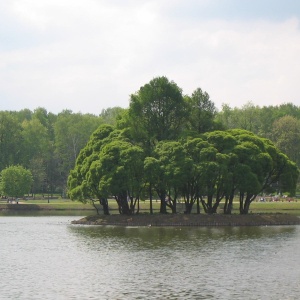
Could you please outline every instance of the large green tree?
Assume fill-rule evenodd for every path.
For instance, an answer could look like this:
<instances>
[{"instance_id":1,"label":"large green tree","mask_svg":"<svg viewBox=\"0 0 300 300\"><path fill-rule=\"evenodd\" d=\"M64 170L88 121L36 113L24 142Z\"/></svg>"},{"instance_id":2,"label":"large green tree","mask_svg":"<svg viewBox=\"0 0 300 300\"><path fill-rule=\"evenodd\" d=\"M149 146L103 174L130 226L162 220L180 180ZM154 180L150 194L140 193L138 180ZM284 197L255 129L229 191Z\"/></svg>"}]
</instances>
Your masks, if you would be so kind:
<instances>
[{"instance_id":1,"label":"large green tree","mask_svg":"<svg viewBox=\"0 0 300 300\"><path fill-rule=\"evenodd\" d=\"M153 196L154 192L157 187L157 181L160 180L159 177L161 173L161 170L159 162L156 158L152 157L146 157L144 161L144 179L146 191L146 193L148 192L150 203L150 214L153 214ZM166 204L161 204L161 211L166 212L166 207L165 205ZM162 207L164 205L163 209Z\"/></svg>"},{"instance_id":2,"label":"large green tree","mask_svg":"<svg viewBox=\"0 0 300 300\"><path fill-rule=\"evenodd\" d=\"M114 130L112 126L108 125L102 125L94 131L85 147L79 153L74 169L70 172L67 183L68 187L68 195L73 200L78 200L84 203L90 202L98 211L96 204L98 201L103 209L104 214L109 215L109 209L107 199L108 195L104 193L99 184L102 176L104 175L99 168L99 155L103 146L111 140L109 137Z\"/></svg>"},{"instance_id":3,"label":"large green tree","mask_svg":"<svg viewBox=\"0 0 300 300\"><path fill-rule=\"evenodd\" d=\"M99 189L106 199L110 195L114 196L117 202L120 214L132 214L140 211L138 206L136 212L136 204L139 204L140 197L143 186L143 172L144 154L141 148L126 141L118 140L113 140L104 146L99 154L99 164L97 164L97 172L101 174L99 182Z\"/></svg>"},{"instance_id":4,"label":"large green tree","mask_svg":"<svg viewBox=\"0 0 300 300\"><path fill-rule=\"evenodd\" d=\"M91 135L101 123L101 119L97 117L90 115L83 115L79 113L75 114L70 111L66 110L59 114L55 123L54 129L55 135L55 153L59 161L58 168L60 172L61 176L61 180L62 188L65 188L67 177L71 169L73 169L77 158L81 149L85 146Z\"/></svg>"},{"instance_id":5,"label":"large green tree","mask_svg":"<svg viewBox=\"0 0 300 300\"><path fill-rule=\"evenodd\" d=\"M239 193L240 201L240 214L247 214L249 210L250 204L254 201L258 194L262 193L270 189L276 183L280 185L283 179L283 174L286 174L287 170L291 171L294 179L298 177L298 169L294 163L288 159L288 157L278 150L270 140L260 138L249 131L239 130L232 130L230 131L238 141L238 145L235 146L233 152L237 155L238 159L237 170L239 170L238 176L237 189ZM296 189L295 180L289 185L285 185L284 191L293 194Z\"/></svg>"},{"instance_id":6,"label":"large green tree","mask_svg":"<svg viewBox=\"0 0 300 300\"><path fill-rule=\"evenodd\" d=\"M198 133L203 133L214 130L216 126L215 122L214 122L217 111L214 103L210 100L210 96L207 92L203 92L201 88L198 88L193 92L191 97L186 97L187 102L188 106L188 111L187 126L190 131Z\"/></svg>"},{"instance_id":7,"label":"large green tree","mask_svg":"<svg viewBox=\"0 0 300 300\"><path fill-rule=\"evenodd\" d=\"M172 214L177 212L177 203L181 195L184 184L187 180L190 170L192 167L192 161L186 154L184 147L179 142L173 141L162 141L158 143L155 149L155 157L159 167L156 179L154 186L159 197L161 201L160 213L166 213L166 207L168 207L172 210Z\"/></svg>"},{"instance_id":8,"label":"large green tree","mask_svg":"<svg viewBox=\"0 0 300 300\"><path fill-rule=\"evenodd\" d=\"M240 204L239 208L242 215L248 213L250 205L257 195L275 189L291 193L295 192L295 180L298 176L298 169L294 163L268 140L257 135L266 133L269 129L267 122L262 122L263 117L260 109L249 102L240 109L224 105L216 121L216 110L207 93L197 88L191 97L182 95L182 91L174 82L170 82L166 77L157 77L140 88L136 93L131 95L129 109L120 111L115 129L106 125L98 128L78 156L75 166L69 175L68 187L71 198L82 201L98 199L100 204L107 203L108 196L114 196L119 206L120 214L131 214L139 211L138 206L141 193L148 193L150 198L150 212L152 213L152 197L155 192L161 200L161 213L166 213L168 207L175 214L177 201L182 196L185 202L186 213L190 213L195 203L199 214L201 203L206 213L216 213L221 201L225 198L224 213L231 213L235 196L239 194ZM272 121L278 111L276 107L268 110L268 116ZM106 114L110 117L111 111L103 112L101 117L102 121ZM280 112L288 110L290 106L279 108ZM218 128L230 128L226 131L214 130Z\"/></svg>"},{"instance_id":9,"label":"large green tree","mask_svg":"<svg viewBox=\"0 0 300 300\"><path fill-rule=\"evenodd\" d=\"M1 186L0 184L2 196L3 195L10 197L15 198L23 197L25 193L29 193L33 180L31 172L23 167L19 165L15 165L17 166L10 166L1 171Z\"/></svg>"},{"instance_id":10,"label":"large green tree","mask_svg":"<svg viewBox=\"0 0 300 300\"><path fill-rule=\"evenodd\" d=\"M22 124L22 147L23 164L30 168L30 161L36 157L47 159L50 144L50 140L48 134L47 128L43 125L41 123L37 118L28 121L26 119Z\"/></svg>"},{"instance_id":11,"label":"large green tree","mask_svg":"<svg viewBox=\"0 0 300 300\"><path fill-rule=\"evenodd\" d=\"M182 196L184 197L185 207L185 213L191 213L194 204L197 203L197 213L200 214L200 203L202 187L201 182L202 176L202 170L201 163L203 162L203 158L201 154L202 149L207 149L210 145L207 141L205 141L201 138L197 138L189 139L184 143L184 147L188 157L191 159L192 164L189 171L187 173L188 176L186 181L183 182L182 191Z\"/></svg>"},{"instance_id":12,"label":"large green tree","mask_svg":"<svg viewBox=\"0 0 300 300\"><path fill-rule=\"evenodd\" d=\"M177 140L181 133L187 114L186 105L180 89L175 82L169 80L165 77L156 77L139 89L136 93L131 95L130 101L130 105L128 113L128 122L135 139L143 143L145 149L152 149L158 141L167 140Z\"/></svg>"},{"instance_id":13,"label":"large green tree","mask_svg":"<svg viewBox=\"0 0 300 300\"><path fill-rule=\"evenodd\" d=\"M201 166L201 175L200 179L201 191L200 195L202 204L206 213L216 213L220 203L228 194L228 186L232 177L232 170L231 170L233 158L232 153L234 147L237 143L236 139L228 132L224 131L213 131L203 135L203 138L208 142L208 146L200 150L200 156L201 160L199 165ZM205 196L206 200L203 200Z\"/></svg>"},{"instance_id":14,"label":"large green tree","mask_svg":"<svg viewBox=\"0 0 300 300\"><path fill-rule=\"evenodd\" d=\"M43 187L47 179L47 164L49 159L51 155L51 142L49 137L47 128L42 124L38 118L33 118L30 120L25 119L22 124L22 164L26 167L31 170L33 176L34 182L32 189L32 194L39 192L43 192Z\"/></svg>"},{"instance_id":15,"label":"large green tree","mask_svg":"<svg viewBox=\"0 0 300 300\"><path fill-rule=\"evenodd\" d=\"M272 127L271 134L271 138L274 142L277 147L284 153L293 161L300 165L300 121L294 117L287 115L282 117L274 122Z\"/></svg>"},{"instance_id":16,"label":"large green tree","mask_svg":"<svg viewBox=\"0 0 300 300\"><path fill-rule=\"evenodd\" d=\"M22 155L22 128L15 115L9 112L5 111L6 112L0 112L0 170L1 170L8 166L20 163Z\"/></svg>"}]
</instances>

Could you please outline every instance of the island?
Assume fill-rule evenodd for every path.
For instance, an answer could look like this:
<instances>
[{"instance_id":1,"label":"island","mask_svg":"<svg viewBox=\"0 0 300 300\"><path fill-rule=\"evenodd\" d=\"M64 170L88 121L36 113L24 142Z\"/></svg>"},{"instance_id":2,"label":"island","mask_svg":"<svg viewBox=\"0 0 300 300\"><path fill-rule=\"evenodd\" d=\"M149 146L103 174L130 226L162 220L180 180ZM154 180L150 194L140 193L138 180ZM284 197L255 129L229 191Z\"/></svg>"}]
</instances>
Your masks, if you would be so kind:
<instances>
[{"instance_id":1,"label":"island","mask_svg":"<svg viewBox=\"0 0 300 300\"><path fill-rule=\"evenodd\" d=\"M163 226L183 227L190 226L195 227L204 226L263 226L286 225L300 225L300 218L296 215L280 213L260 214L249 214L245 215L233 214L229 215L219 214L214 214L210 215L206 214L145 214L127 215L114 214L110 215L91 215L78 220L72 221L72 224L88 225L99 225L106 226L110 225L117 226Z\"/></svg>"}]
</instances>

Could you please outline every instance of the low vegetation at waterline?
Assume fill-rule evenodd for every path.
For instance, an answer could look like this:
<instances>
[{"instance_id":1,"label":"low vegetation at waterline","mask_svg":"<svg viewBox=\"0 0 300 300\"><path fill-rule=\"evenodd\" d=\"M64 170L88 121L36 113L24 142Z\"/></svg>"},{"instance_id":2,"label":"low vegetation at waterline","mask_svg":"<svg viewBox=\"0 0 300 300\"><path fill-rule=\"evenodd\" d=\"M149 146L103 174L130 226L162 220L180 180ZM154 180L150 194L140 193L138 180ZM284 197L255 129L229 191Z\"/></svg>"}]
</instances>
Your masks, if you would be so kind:
<instances>
[{"instance_id":1,"label":"low vegetation at waterline","mask_svg":"<svg viewBox=\"0 0 300 300\"><path fill-rule=\"evenodd\" d=\"M260 226L283 225L300 225L300 218L294 215L284 214L256 214L240 215L236 214L232 215L216 214L212 215L202 214L169 214L165 215L159 214L141 214L129 216L117 214L108 216L106 215L96 215L88 216L79 220L72 221L72 224L91 225L104 225L127 226L181 226L179 227L188 226Z\"/></svg>"}]
</instances>

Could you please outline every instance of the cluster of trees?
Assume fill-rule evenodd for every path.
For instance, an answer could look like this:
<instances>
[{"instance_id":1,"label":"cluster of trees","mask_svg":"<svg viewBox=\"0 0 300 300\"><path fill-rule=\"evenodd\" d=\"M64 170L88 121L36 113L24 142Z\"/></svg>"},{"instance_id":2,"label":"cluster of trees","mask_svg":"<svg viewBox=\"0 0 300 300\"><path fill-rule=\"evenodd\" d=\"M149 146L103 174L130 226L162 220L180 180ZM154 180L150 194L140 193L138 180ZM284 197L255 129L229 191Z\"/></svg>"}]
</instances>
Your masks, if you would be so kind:
<instances>
[{"instance_id":1,"label":"cluster of trees","mask_svg":"<svg viewBox=\"0 0 300 300\"><path fill-rule=\"evenodd\" d=\"M222 109L216 116L216 121L222 124L225 129L229 129L238 128L248 130L262 137L268 138L273 141L275 145L300 167L300 108L290 103L283 104L279 106L266 106L262 107L256 106L250 102L240 108L232 108L227 105L223 105Z\"/></svg>"},{"instance_id":2,"label":"cluster of trees","mask_svg":"<svg viewBox=\"0 0 300 300\"><path fill-rule=\"evenodd\" d=\"M70 173L68 180L69 197L83 202L90 201L95 207L98 202L102 205L104 213L109 214L107 198L113 196L116 200L121 214L139 213L139 200L146 195L150 200L150 213L152 213L152 201L154 193L161 199L160 213L166 213L168 206L175 214L178 198L182 197L185 203L186 213L190 213L195 204L199 214L201 205L206 213L215 213L221 200L225 199L224 213L231 214L234 195L239 195L240 214L247 214L251 203L259 193L276 191L294 193L299 172L297 166L268 139L260 137L248 130L236 129L223 130L225 126L216 117L217 112L207 93L198 88L191 96L183 96L180 88L164 76L153 79L131 96L129 109L125 110L115 126L103 125L94 132L86 146L82 149L77 159L75 167Z\"/></svg>"},{"instance_id":3,"label":"cluster of trees","mask_svg":"<svg viewBox=\"0 0 300 300\"><path fill-rule=\"evenodd\" d=\"M30 190L33 182L33 178L31 172L21 166L17 165L18 166L12 166L8 167L1 171L0 184L0 191L1 195L6 195L7 197L16 198L23 197L26 192L27 194Z\"/></svg>"},{"instance_id":4,"label":"cluster of trees","mask_svg":"<svg viewBox=\"0 0 300 300\"><path fill-rule=\"evenodd\" d=\"M14 111L0 111L0 172L11 166L21 166L31 172L33 179L30 190L31 194L40 193L59 193L64 194L68 175L70 170L74 167L77 157L80 151L86 144L93 131L100 125L106 123L111 124L115 124L116 120L116 116L122 109L118 108L103 110L99 116L75 113L65 110L57 115L48 112L43 108L38 108L32 112L28 108L18 112ZM7 195L3 191L1 195Z\"/></svg>"},{"instance_id":5,"label":"cluster of trees","mask_svg":"<svg viewBox=\"0 0 300 300\"><path fill-rule=\"evenodd\" d=\"M300 108L291 104L284 104L279 106L259 107L250 103L240 108L232 108L225 104L219 113L207 93L198 88L190 96L182 94L182 90L173 82L164 77L157 77L146 84L130 97L130 104L128 109L116 107L104 110L98 115L74 113L68 110L63 111L57 115L46 111L43 107L32 111L26 109L19 111L0 111L0 171L12 166L21 166L30 171L32 175L31 193L60 193L64 195L67 188L67 181L69 173L76 165L75 163L81 150L86 146L92 133L101 125L106 124L112 125L115 130L122 130L127 133L128 140L131 144L141 147L147 157L154 157L154 149L160 141L175 141L179 142L193 138L199 138L203 134L217 130L222 131L233 129L244 129L261 137L273 141L274 145L300 167Z\"/></svg>"}]
</instances>

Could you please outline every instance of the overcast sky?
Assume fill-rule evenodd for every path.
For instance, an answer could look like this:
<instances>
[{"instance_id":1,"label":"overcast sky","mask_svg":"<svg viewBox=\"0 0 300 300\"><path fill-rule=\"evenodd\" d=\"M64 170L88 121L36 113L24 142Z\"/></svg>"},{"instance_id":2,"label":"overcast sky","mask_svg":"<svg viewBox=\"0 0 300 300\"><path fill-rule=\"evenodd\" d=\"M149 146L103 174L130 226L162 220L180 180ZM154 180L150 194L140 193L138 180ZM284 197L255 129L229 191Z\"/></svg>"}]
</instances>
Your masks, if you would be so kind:
<instances>
[{"instance_id":1,"label":"overcast sky","mask_svg":"<svg viewBox=\"0 0 300 300\"><path fill-rule=\"evenodd\" d=\"M99 114L102 109L115 106L128 107L130 94L135 93L143 85L158 76L165 76L177 83L184 93L190 95L198 87L207 92L215 104L219 109L224 102L232 107L240 107L250 101L256 105L276 105L291 102L300 107L300 1L295 0L82 0L0 0L0 110L20 110L26 108L33 110L41 106L54 114L66 109L76 112Z\"/></svg>"}]
</instances>

